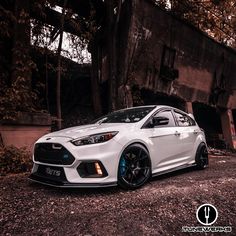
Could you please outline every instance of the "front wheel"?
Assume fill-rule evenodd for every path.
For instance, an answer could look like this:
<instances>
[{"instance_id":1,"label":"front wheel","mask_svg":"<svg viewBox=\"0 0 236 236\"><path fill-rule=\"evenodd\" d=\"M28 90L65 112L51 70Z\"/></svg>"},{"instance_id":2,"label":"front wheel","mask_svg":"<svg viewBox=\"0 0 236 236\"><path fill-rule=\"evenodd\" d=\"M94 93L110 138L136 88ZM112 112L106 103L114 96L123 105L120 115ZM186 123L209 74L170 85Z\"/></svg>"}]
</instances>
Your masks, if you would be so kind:
<instances>
[{"instance_id":1,"label":"front wheel","mask_svg":"<svg viewBox=\"0 0 236 236\"><path fill-rule=\"evenodd\" d=\"M196 165L197 169L206 169L204 168L208 167L208 153L207 148L205 144L206 143L201 143L198 147L196 154L196 157L195 162L196 160Z\"/></svg>"},{"instance_id":2,"label":"front wheel","mask_svg":"<svg viewBox=\"0 0 236 236\"><path fill-rule=\"evenodd\" d=\"M133 144L129 146L128 146L123 152L120 159L118 170L118 185L126 189L135 189L140 187L146 183L149 178L151 174L151 163L148 151L141 145L139 144Z\"/></svg>"}]
</instances>

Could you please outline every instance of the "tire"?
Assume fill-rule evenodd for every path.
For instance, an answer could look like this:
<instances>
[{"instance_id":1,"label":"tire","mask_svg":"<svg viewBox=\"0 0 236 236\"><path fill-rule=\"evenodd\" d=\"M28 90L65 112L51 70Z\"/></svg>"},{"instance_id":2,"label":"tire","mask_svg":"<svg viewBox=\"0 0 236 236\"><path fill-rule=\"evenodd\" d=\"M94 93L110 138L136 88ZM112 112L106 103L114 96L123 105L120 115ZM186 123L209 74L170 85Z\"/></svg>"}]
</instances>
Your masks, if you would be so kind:
<instances>
[{"instance_id":1,"label":"tire","mask_svg":"<svg viewBox=\"0 0 236 236\"><path fill-rule=\"evenodd\" d=\"M195 163L196 161L196 168L200 170L204 169L208 167L208 153L207 148L205 144L206 143L201 143L198 147L197 151L196 152Z\"/></svg>"},{"instance_id":2,"label":"tire","mask_svg":"<svg viewBox=\"0 0 236 236\"><path fill-rule=\"evenodd\" d=\"M139 188L147 182L151 175L151 163L148 151L141 145L139 144L133 144L129 146L123 151L123 152L120 158L118 169L118 185L123 188L131 190Z\"/></svg>"}]
</instances>

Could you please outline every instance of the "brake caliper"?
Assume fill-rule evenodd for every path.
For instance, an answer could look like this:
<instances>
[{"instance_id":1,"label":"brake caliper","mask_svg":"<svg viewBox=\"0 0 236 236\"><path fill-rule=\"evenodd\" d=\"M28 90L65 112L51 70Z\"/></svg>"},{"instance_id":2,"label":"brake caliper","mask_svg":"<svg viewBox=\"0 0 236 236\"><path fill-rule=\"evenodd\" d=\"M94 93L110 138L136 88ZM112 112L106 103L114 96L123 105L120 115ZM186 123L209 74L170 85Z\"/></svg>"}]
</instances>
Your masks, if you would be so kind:
<instances>
[{"instance_id":1,"label":"brake caliper","mask_svg":"<svg viewBox=\"0 0 236 236\"><path fill-rule=\"evenodd\" d=\"M121 157L120 164L119 168L120 167L119 169L121 177L122 176L126 173L127 166L126 165L126 161L124 157Z\"/></svg>"}]
</instances>

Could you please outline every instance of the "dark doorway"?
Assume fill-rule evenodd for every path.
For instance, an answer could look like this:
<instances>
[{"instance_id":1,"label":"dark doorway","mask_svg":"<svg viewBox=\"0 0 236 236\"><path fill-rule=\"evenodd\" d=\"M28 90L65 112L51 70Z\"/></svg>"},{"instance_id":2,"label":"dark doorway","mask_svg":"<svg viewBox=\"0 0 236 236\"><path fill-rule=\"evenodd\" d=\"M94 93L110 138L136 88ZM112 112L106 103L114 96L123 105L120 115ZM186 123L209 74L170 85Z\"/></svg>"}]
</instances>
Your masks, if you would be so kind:
<instances>
[{"instance_id":1,"label":"dark doorway","mask_svg":"<svg viewBox=\"0 0 236 236\"><path fill-rule=\"evenodd\" d=\"M143 89L141 91L141 97L143 101L144 105L166 105L178 108L182 110L185 110L185 101L179 98L174 96L170 96L163 93L155 93L149 90Z\"/></svg>"},{"instance_id":2,"label":"dark doorway","mask_svg":"<svg viewBox=\"0 0 236 236\"><path fill-rule=\"evenodd\" d=\"M195 102L194 104L193 102L193 108L194 116L198 124L205 132L208 145L211 147L224 149L226 147L225 142L223 138L221 122L220 116L220 112L214 107L208 106L204 104Z\"/></svg>"}]
</instances>

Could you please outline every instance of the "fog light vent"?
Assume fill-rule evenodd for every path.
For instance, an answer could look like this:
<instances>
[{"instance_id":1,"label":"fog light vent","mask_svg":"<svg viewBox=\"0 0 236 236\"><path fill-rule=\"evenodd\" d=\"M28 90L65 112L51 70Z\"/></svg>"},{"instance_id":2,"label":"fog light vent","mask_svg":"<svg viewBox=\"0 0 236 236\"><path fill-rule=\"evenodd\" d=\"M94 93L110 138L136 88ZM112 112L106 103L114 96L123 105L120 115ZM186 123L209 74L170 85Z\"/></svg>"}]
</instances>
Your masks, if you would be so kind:
<instances>
[{"instance_id":1,"label":"fog light vent","mask_svg":"<svg viewBox=\"0 0 236 236\"><path fill-rule=\"evenodd\" d=\"M77 170L79 174L82 178L99 178L108 176L107 172L103 165L100 161L83 161L77 168Z\"/></svg>"}]
</instances>

